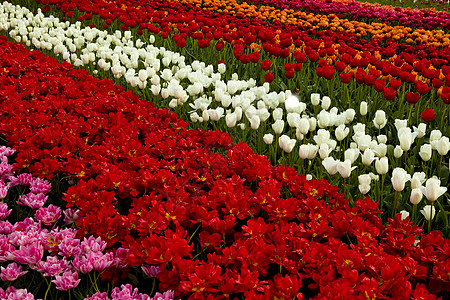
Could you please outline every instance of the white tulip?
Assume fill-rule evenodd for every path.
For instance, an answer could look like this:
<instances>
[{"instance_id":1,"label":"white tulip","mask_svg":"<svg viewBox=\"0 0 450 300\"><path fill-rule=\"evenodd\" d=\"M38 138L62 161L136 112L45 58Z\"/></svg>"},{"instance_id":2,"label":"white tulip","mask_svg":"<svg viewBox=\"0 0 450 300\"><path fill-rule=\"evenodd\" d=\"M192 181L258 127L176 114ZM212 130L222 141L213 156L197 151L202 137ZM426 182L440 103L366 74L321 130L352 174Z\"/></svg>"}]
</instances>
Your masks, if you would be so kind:
<instances>
[{"instance_id":1,"label":"white tulip","mask_svg":"<svg viewBox=\"0 0 450 300\"><path fill-rule=\"evenodd\" d=\"M274 121L275 120L281 120L283 117L283 109L281 108L277 108L275 109L274 109L272 114L273 114Z\"/></svg>"},{"instance_id":2,"label":"white tulip","mask_svg":"<svg viewBox=\"0 0 450 300\"><path fill-rule=\"evenodd\" d=\"M298 125L300 121L300 115L297 113L288 113L287 116L287 121L290 127L295 128L293 127L298 127Z\"/></svg>"},{"instance_id":3,"label":"white tulip","mask_svg":"<svg viewBox=\"0 0 450 300\"><path fill-rule=\"evenodd\" d=\"M275 123L272 124L272 128L274 131L276 135L278 135L282 133L284 129L284 121L282 120L276 120Z\"/></svg>"},{"instance_id":4,"label":"white tulip","mask_svg":"<svg viewBox=\"0 0 450 300\"><path fill-rule=\"evenodd\" d=\"M387 136L385 135L378 135L377 138L378 143L382 144L386 144L387 140Z\"/></svg>"},{"instance_id":5,"label":"white tulip","mask_svg":"<svg viewBox=\"0 0 450 300\"><path fill-rule=\"evenodd\" d=\"M312 105L315 106L319 105L321 99L320 98L320 94L316 93L312 93L311 95L311 99L310 97Z\"/></svg>"},{"instance_id":6,"label":"white tulip","mask_svg":"<svg viewBox=\"0 0 450 300\"><path fill-rule=\"evenodd\" d=\"M326 157L322 162L322 164L328 173L328 174L333 175L337 173L337 169L338 161L337 161L332 157Z\"/></svg>"},{"instance_id":7,"label":"white tulip","mask_svg":"<svg viewBox=\"0 0 450 300\"><path fill-rule=\"evenodd\" d=\"M292 96L285 100L285 108L288 113L301 113L300 109L301 107L301 105L299 100L296 96Z\"/></svg>"},{"instance_id":8,"label":"white tulip","mask_svg":"<svg viewBox=\"0 0 450 300\"><path fill-rule=\"evenodd\" d=\"M296 139L300 141L303 140L305 135L303 134L299 128L296 128Z\"/></svg>"},{"instance_id":9,"label":"white tulip","mask_svg":"<svg viewBox=\"0 0 450 300\"><path fill-rule=\"evenodd\" d=\"M353 121L356 114L355 110L351 108L345 111L345 122L343 123L347 124Z\"/></svg>"},{"instance_id":10,"label":"white tulip","mask_svg":"<svg viewBox=\"0 0 450 300\"><path fill-rule=\"evenodd\" d=\"M388 157L383 157L375 160L375 168L378 174L382 175L387 173L388 171L389 165L388 161Z\"/></svg>"},{"instance_id":11,"label":"white tulip","mask_svg":"<svg viewBox=\"0 0 450 300\"><path fill-rule=\"evenodd\" d=\"M351 173L356 167L357 166L352 167L351 165L351 161L347 159L343 162L338 162L337 169L337 170L340 174L342 178L346 178L350 177Z\"/></svg>"},{"instance_id":12,"label":"white tulip","mask_svg":"<svg viewBox=\"0 0 450 300\"><path fill-rule=\"evenodd\" d=\"M405 220L408 216L409 218L409 212L405 211L407 210L404 210L400 211L401 216L401 220Z\"/></svg>"},{"instance_id":13,"label":"white tulip","mask_svg":"<svg viewBox=\"0 0 450 300\"><path fill-rule=\"evenodd\" d=\"M367 102L363 101L362 101L360 105L360 114L363 116L367 115L368 111L368 106Z\"/></svg>"},{"instance_id":14,"label":"white tulip","mask_svg":"<svg viewBox=\"0 0 450 300\"><path fill-rule=\"evenodd\" d=\"M400 146L403 151L408 151L413 143L415 138L417 135L417 133L413 133L411 132L411 128L407 127L401 127L398 131L398 137L400 142Z\"/></svg>"},{"instance_id":15,"label":"white tulip","mask_svg":"<svg viewBox=\"0 0 450 300\"><path fill-rule=\"evenodd\" d=\"M426 123L420 123L418 127L413 126L414 132L418 133L417 134L417 138L421 138L425 135L426 131Z\"/></svg>"},{"instance_id":16,"label":"white tulip","mask_svg":"<svg viewBox=\"0 0 450 300\"><path fill-rule=\"evenodd\" d=\"M263 137L264 142L267 144L272 144L274 139L274 136L271 134L265 134Z\"/></svg>"},{"instance_id":17,"label":"white tulip","mask_svg":"<svg viewBox=\"0 0 450 300\"><path fill-rule=\"evenodd\" d=\"M257 130L259 128L261 120L260 119L258 115L253 115L251 119L250 120L250 124L252 129Z\"/></svg>"},{"instance_id":18,"label":"white tulip","mask_svg":"<svg viewBox=\"0 0 450 300\"><path fill-rule=\"evenodd\" d=\"M405 120L395 119L394 124L398 132L401 129L399 128L407 127L407 124L408 120Z\"/></svg>"},{"instance_id":19,"label":"white tulip","mask_svg":"<svg viewBox=\"0 0 450 300\"><path fill-rule=\"evenodd\" d=\"M444 136L443 136L436 142L435 143L435 147L440 156L446 156L450 149L450 142L448 137Z\"/></svg>"},{"instance_id":20,"label":"white tulip","mask_svg":"<svg viewBox=\"0 0 450 300\"><path fill-rule=\"evenodd\" d=\"M344 160L351 160L349 161L353 164L356 161L360 154L360 150L356 148L350 148L346 150L345 149L344 156Z\"/></svg>"},{"instance_id":21,"label":"white tulip","mask_svg":"<svg viewBox=\"0 0 450 300\"><path fill-rule=\"evenodd\" d=\"M415 188L411 190L410 201L413 205L415 205L419 204L423 196L422 192L421 192L420 188Z\"/></svg>"},{"instance_id":22,"label":"white tulip","mask_svg":"<svg viewBox=\"0 0 450 300\"><path fill-rule=\"evenodd\" d=\"M375 114L374 121L373 119L373 123L375 127L375 128L380 129L384 128L387 122L386 116L384 110L377 110Z\"/></svg>"},{"instance_id":23,"label":"white tulip","mask_svg":"<svg viewBox=\"0 0 450 300\"><path fill-rule=\"evenodd\" d=\"M432 205L425 205L421 211L420 211L423 215L427 221L433 220L436 215L436 208L431 206Z\"/></svg>"},{"instance_id":24,"label":"white tulip","mask_svg":"<svg viewBox=\"0 0 450 300\"><path fill-rule=\"evenodd\" d=\"M310 126L309 120L306 118L302 118L298 121L297 128L303 135L306 135L308 133Z\"/></svg>"},{"instance_id":25,"label":"white tulip","mask_svg":"<svg viewBox=\"0 0 450 300\"><path fill-rule=\"evenodd\" d=\"M316 145L310 144L302 144L299 149L299 154L300 158L305 159L310 159L308 160L314 159L318 150L318 148Z\"/></svg>"},{"instance_id":26,"label":"white tulip","mask_svg":"<svg viewBox=\"0 0 450 300\"><path fill-rule=\"evenodd\" d=\"M385 144L379 144L375 146L373 150L376 156L380 158L385 157L387 153L387 145Z\"/></svg>"},{"instance_id":27,"label":"white tulip","mask_svg":"<svg viewBox=\"0 0 450 300\"><path fill-rule=\"evenodd\" d=\"M336 128L335 133L336 139L339 141L341 141L346 138L349 133L349 129L350 128L346 127L343 123Z\"/></svg>"},{"instance_id":28,"label":"white tulip","mask_svg":"<svg viewBox=\"0 0 450 300\"><path fill-rule=\"evenodd\" d=\"M227 114L225 118L226 119L226 123L227 127L232 128L236 126L237 118L236 113L229 113L231 114Z\"/></svg>"},{"instance_id":29,"label":"white tulip","mask_svg":"<svg viewBox=\"0 0 450 300\"><path fill-rule=\"evenodd\" d=\"M322 101L321 105L322 109L326 110L330 107L331 103L331 99L327 96L325 96L322 99Z\"/></svg>"},{"instance_id":30,"label":"white tulip","mask_svg":"<svg viewBox=\"0 0 450 300\"><path fill-rule=\"evenodd\" d=\"M364 150L364 152L362 156L362 163L367 166L371 165L373 161L374 159L375 161L375 155L373 151L370 149L368 148Z\"/></svg>"},{"instance_id":31,"label":"white tulip","mask_svg":"<svg viewBox=\"0 0 450 300\"><path fill-rule=\"evenodd\" d=\"M393 185L394 190L398 192L400 192L404 189L405 185L405 183L411 179L411 176L403 169L398 167L393 170L392 175L391 181Z\"/></svg>"},{"instance_id":32,"label":"white tulip","mask_svg":"<svg viewBox=\"0 0 450 300\"><path fill-rule=\"evenodd\" d=\"M397 145L394 150L394 156L395 158L399 158L403 155L403 151L401 147L398 145Z\"/></svg>"},{"instance_id":33,"label":"white tulip","mask_svg":"<svg viewBox=\"0 0 450 300\"><path fill-rule=\"evenodd\" d=\"M310 125L309 126L309 131L311 132L315 131L317 124L317 119L313 117L312 117L308 119Z\"/></svg>"},{"instance_id":34,"label":"white tulip","mask_svg":"<svg viewBox=\"0 0 450 300\"><path fill-rule=\"evenodd\" d=\"M369 185L369 187L371 183L371 179L372 179L370 175L368 174L363 174L358 176L358 180L359 184L365 186Z\"/></svg>"},{"instance_id":35,"label":"white tulip","mask_svg":"<svg viewBox=\"0 0 450 300\"><path fill-rule=\"evenodd\" d=\"M438 178L434 177L427 179L425 187L421 186L420 188L423 194L429 201L433 202L435 201L447 191L447 187L442 187L440 186L441 182Z\"/></svg>"},{"instance_id":36,"label":"white tulip","mask_svg":"<svg viewBox=\"0 0 450 300\"><path fill-rule=\"evenodd\" d=\"M295 145L296 144L296 140L295 139L291 139L290 137L286 135L282 135L279 139L279 145L282 150L288 153L290 153Z\"/></svg>"},{"instance_id":37,"label":"white tulip","mask_svg":"<svg viewBox=\"0 0 450 300\"><path fill-rule=\"evenodd\" d=\"M330 118L330 113L324 110L322 110L318 115L317 117L318 121L318 125L321 129L322 128L328 127L332 125L332 122Z\"/></svg>"},{"instance_id":38,"label":"white tulip","mask_svg":"<svg viewBox=\"0 0 450 300\"><path fill-rule=\"evenodd\" d=\"M327 143L322 143L319 148L319 155L322 160L329 156L332 150Z\"/></svg>"},{"instance_id":39,"label":"white tulip","mask_svg":"<svg viewBox=\"0 0 450 300\"><path fill-rule=\"evenodd\" d=\"M420 188L420 187L426 180L426 174L423 172L418 172L414 173L411 179L411 188L413 189Z\"/></svg>"},{"instance_id":40,"label":"white tulip","mask_svg":"<svg viewBox=\"0 0 450 300\"><path fill-rule=\"evenodd\" d=\"M433 148L433 150L437 150L436 149L433 144L433 141L436 141L441 139L442 135L441 131L440 131L436 129L431 131L429 141Z\"/></svg>"}]
</instances>

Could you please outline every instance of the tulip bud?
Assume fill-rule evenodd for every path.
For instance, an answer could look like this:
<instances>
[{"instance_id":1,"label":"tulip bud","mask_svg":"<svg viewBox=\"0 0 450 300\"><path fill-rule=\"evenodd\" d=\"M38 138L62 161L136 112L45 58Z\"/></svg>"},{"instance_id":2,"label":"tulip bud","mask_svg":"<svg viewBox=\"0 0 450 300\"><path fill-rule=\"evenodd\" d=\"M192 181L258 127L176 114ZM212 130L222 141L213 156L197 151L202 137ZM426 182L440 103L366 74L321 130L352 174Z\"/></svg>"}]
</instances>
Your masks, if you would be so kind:
<instances>
[{"instance_id":1,"label":"tulip bud","mask_svg":"<svg viewBox=\"0 0 450 300\"><path fill-rule=\"evenodd\" d=\"M380 129L384 128L387 122L386 116L384 110L377 110L375 114L375 116L373 122L374 126L378 129Z\"/></svg>"},{"instance_id":2,"label":"tulip bud","mask_svg":"<svg viewBox=\"0 0 450 300\"><path fill-rule=\"evenodd\" d=\"M373 151L371 149L367 148L368 149L365 149L363 154L362 157L362 163L367 166L368 166L375 160L375 156Z\"/></svg>"},{"instance_id":3,"label":"tulip bud","mask_svg":"<svg viewBox=\"0 0 450 300\"><path fill-rule=\"evenodd\" d=\"M393 185L394 190L398 192L400 192L404 189L406 181L409 181L411 177L404 169L398 167L393 170L392 175L391 181Z\"/></svg>"},{"instance_id":4,"label":"tulip bud","mask_svg":"<svg viewBox=\"0 0 450 300\"><path fill-rule=\"evenodd\" d=\"M225 118L226 119L226 123L227 127L231 128L235 127L237 121L236 114L234 113L229 113L231 114L227 114Z\"/></svg>"},{"instance_id":5,"label":"tulip bud","mask_svg":"<svg viewBox=\"0 0 450 300\"><path fill-rule=\"evenodd\" d=\"M436 208L430 205L427 205L420 211L424 216L427 221L433 220L436 215Z\"/></svg>"},{"instance_id":6,"label":"tulip bud","mask_svg":"<svg viewBox=\"0 0 450 300\"><path fill-rule=\"evenodd\" d=\"M310 124L308 119L306 118L302 118L298 121L297 128L303 135L306 135L308 132L310 128Z\"/></svg>"},{"instance_id":7,"label":"tulip bud","mask_svg":"<svg viewBox=\"0 0 450 300\"><path fill-rule=\"evenodd\" d=\"M448 137L444 136L443 136L436 142L435 146L437 151L438 151L439 155L444 156L449 152L450 148L450 142Z\"/></svg>"},{"instance_id":8,"label":"tulip bud","mask_svg":"<svg viewBox=\"0 0 450 300\"><path fill-rule=\"evenodd\" d=\"M273 142L274 136L271 134L265 134L263 137L264 142L267 144L272 144Z\"/></svg>"},{"instance_id":9,"label":"tulip bud","mask_svg":"<svg viewBox=\"0 0 450 300\"><path fill-rule=\"evenodd\" d=\"M319 105L321 99L320 98L320 94L316 93L312 93L311 96L311 102L313 106L315 106Z\"/></svg>"},{"instance_id":10,"label":"tulip bud","mask_svg":"<svg viewBox=\"0 0 450 300\"><path fill-rule=\"evenodd\" d=\"M385 135L378 135L377 138L378 143L382 144L386 144L387 140L387 136Z\"/></svg>"},{"instance_id":11,"label":"tulip bud","mask_svg":"<svg viewBox=\"0 0 450 300\"><path fill-rule=\"evenodd\" d=\"M398 145L397 145L394 150L394 156L395 158L399 158L403 155L403 151L401 147Z\"/></svg>"},{"instance_id":12,"label":"tulip bud","mask_svg":"<svg viewBox=\"0 0 450 300\"><path fill-rule=\"evenodd\" d=\"M388 157L383 157L375 160L375 168L378 174L382 175L387 173L388 171L389 166L388 161Z\"/></svg>"},{"instance_id":13,"label":"tulip bud","mask_svg":"<svg viewBox=\"0 0 450 300\"><path fill-rule=\"evenodd\" d=\"M368 111L368 106L367 102L363 101L362 101L360 105L360 114L363 116L367 115Z\"/></svg>"},{"instance_id":14,"label":"tulip bud","mask_svg":"<svg viewBox=\"0 0 450 300\"><path fill-rule=\"evenodd\" d=\"M326 110L330 107L331 103L331 99L327 96L324 96L322 99L322 103L321 105L322 109Z\"/></svg>"},{"instance_id":15,"label":"tulip bud","mask_svg":"<svg viewBox=\"0 0 450 300\"><path fill-rule=\"evenodd\" d=\"M251 119L250 120L251 128L255 130L257 130L259 128L260 124L260 119L258 115L253 115Z\"/></svg>"},{"instance_id":16,"label":"tulip bud","mask_svg":"<svg viewBox=\"0 0 450 300\"><path fill-rule=\"evenodd\" d=\"M409 212L405 211L407 210L404 210L400 211L401 216L401 220L405 220L408 216L409 218Z\"/></svg>"},{"instance_id":17,"label":"tulip bud","mask_svg":"<svg viewBox=\"0 0 450 300\"><path fill-rule=\"evenodd\" d=\"M293 127L298 127L298 126L300 119L300 115L296 113L288 113L287 116L287 121L290 127L295 128Z\"/></svg>"},{"instance_id":18,"label":"tulip bud","mask_svg":"<svg viewBox=\"0 0 450 300\"><path fill-rule=\"evenodd\" d=\"M281 120L283 117L283 109L281 108L277 108L273 110L273 117L275 121L277 120Z\"/></svg>"},{"instance_id":19,"label":"tulip bud","mask_svg":"<svg viewBox=\"0 0 450 300\"><path fill-rule=\"evenodd\" d=\"M138 76L140 81L143 82L147 80L148 76L147 71L144 69L140 69L142 70L139 70Z\"/></svg>"},{"instance_id":20,"label":"tulip bud","mask_svg":"<svg viewBox=\"0 0 450 300\"><path fill-rule=\"evenodd\" d=\"M221 62L218 66L218 72L221 74L225 73L226 69L226 65L222 63Z\"/></svg>"},{"instance_id":21,"label":"tulip bud","mask_svg":"<svg viewBox=\"0 0 450 300\"><path fill-rule=\"evenodd\" d=\"M423 144L420 148L419 155L423 161L429 161L431 159L432 153L432 148L431 144Z\"/></svg>"},{"instance_id":22,"label":"tulip bud","mask_svg":"<svg viewBox=\"0 0 450 300\"><path fill-rule=\"evenodd\" d=\"M413 205L415 205L419 204L423 196L423 195L420 189L419 188L415 188L411 190L410 201Z\"/></svg>"},{"instance_id":23,"label":"tulip bud","mask_svg":"<svg viewBox=\"0 0 450 300\"><path fill-rule=\"evenodd\" d=\"M284 121L282 120L276 120L275 123L272 124L272 127L276 135L278 135L282 133L284 128Z\"/></svg>"}]
</instances>

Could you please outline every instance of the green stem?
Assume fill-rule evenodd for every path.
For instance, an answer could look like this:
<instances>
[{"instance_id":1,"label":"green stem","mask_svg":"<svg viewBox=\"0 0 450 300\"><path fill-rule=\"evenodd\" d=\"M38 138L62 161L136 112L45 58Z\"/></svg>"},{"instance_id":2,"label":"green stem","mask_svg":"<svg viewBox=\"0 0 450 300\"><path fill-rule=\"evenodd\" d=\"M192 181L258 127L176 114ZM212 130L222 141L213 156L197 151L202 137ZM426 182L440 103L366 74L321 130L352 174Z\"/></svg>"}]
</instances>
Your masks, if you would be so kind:
<instances>
[{"instance_id":1,"label":"green stem","mask_svg":"<svg viewBox=\"0 0 450 300\"><path fill-rule=\"evenodd\" d=\"M392 218L394 218L396 213L397 204L398 200L399 192L396 191L395 194L393 207L392 212Z\"/></svg>"}]
</instances>

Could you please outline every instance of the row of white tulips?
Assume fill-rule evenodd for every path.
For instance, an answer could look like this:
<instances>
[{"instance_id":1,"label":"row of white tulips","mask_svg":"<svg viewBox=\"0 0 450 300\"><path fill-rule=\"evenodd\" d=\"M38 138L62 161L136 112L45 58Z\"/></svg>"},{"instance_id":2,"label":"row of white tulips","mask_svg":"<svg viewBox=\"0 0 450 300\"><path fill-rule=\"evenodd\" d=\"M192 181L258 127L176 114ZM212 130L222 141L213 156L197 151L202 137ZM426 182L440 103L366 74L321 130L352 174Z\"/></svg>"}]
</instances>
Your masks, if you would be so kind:
<instances>
[{"instance_id":1,"label":"row of white tulips","mask_svg":"<svg viewBox=\"0 0 450 300\"><path fill-rule=\"evenodd\" d=\"M214 66L198 61L188 65L180 54L152 45L156 37L150 36L150 45L134 38L130 31L117 31L112 35L104 31L88 27L82 28L81 23L62 22L53 16L46 17L38 10L36 16L26 8L3 2L0 6L0 30L8 30L10 36L18 42L41 49L50 50L78 67L95 66L95 71L112 72L115 78L124 77L128 84L168 100L169 107L173 108L188 103L192 110L189 114L192 122L203 122L224 120L229 129L238 126L245 131L247 126L257 131L263 122L271 122L271 132L264 134L263 141L271 145L277 137L279 147L286 152L291 152L298 143L298 152L301 159L312 160L319 156L323 166L330 175L338 173L344 178L348 178L357 166L353 166L359 158L363 166L374 166L379 176L388 173L390 163L387 155L388 137L392 132L386 130L387 135L379 134L374 138L366 132L366 124L359 123L352 125L357 113L352 107L340 113L337 107L330 107L333 101L327 96L311 93L310 104L304 103L289 91L271 92L269 83L257 87L254 79L240 80L236 73L227 82L222 78L227 69L225 63ZM394 147L394 156L397 160L410 150L416 140L423 139L419 154L423 161L429 161L433 155L446 156L450 149L449 139L438 130L432 130L426 140L427 125L423 123L410 127L407 120L394 120L399 144ZM437 177L425 178L425 172L413 174L411 184L411 203L417 204L424 194L429 201L434 201L446 191ZM394 168L391 178L394 190L398 192L404 189L405 184L411 177L403 168ZM372 132L382 132L388 121L384 110L378 110L367 127L374 125ZM370 190L372 180L378 180L378 175L370 173L359 175L359 191L366 195ZM362 101L359 111L361 118L367 115L370 104ZM353 132L349 149L342 149L343 142L350 133L350 127ZM343 160L335 159L338 151L344 153ZM307 107L312 107L318 114L311 112ZM330 131L334 131L333 139Z\"/></svg>"}]
</instances>

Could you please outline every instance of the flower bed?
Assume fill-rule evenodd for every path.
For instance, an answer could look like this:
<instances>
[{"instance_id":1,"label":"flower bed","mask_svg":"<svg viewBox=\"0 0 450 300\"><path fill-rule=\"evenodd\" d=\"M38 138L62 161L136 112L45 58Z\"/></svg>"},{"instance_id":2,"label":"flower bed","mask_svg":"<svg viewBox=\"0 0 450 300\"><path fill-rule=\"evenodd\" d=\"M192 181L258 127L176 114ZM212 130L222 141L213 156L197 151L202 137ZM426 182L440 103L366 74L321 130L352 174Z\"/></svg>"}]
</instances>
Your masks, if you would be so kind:
<instances>
[{"instance_id":1,"label":"flower bed","mask_svg":"<svg viewBox=\"0 0 450 300\"><path fill-rule=\"evenodd\" d=\"M112 247L121 246L130 250L126 260L133 266L147 264L160 267L161 273L157 275L160 290L175 289L176 296L224 298L228 295L269 298L278 297L327 297L368 295L408 298L412 295L435 299L425 288L425 282L431 292L440 294L448 281L448 242L437 233L424 236L420 229L401 219L399 214L385 227L378 216L377 204L367 198L356 201L356 207L350 208L342 194L325 181L307 180L290 167L272 167L264 157L255 154L244 144L231 145L228 134L185 129L185 123L169 113L157 109L107 80L98 81L80 70L73 70L69 64L60 64L36 51L29 52L21 46L7 42L2 38L1 133L18 152L15 165L17 171L26 168L34 174L52 178L57 174L70 175L74 181L63 197L68 205L78 207L81 218L77 223L81 233L98 235ZM426 275L429 264L434 267L431 275Z\"/></svg>"}]
</instances>

